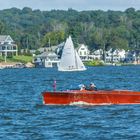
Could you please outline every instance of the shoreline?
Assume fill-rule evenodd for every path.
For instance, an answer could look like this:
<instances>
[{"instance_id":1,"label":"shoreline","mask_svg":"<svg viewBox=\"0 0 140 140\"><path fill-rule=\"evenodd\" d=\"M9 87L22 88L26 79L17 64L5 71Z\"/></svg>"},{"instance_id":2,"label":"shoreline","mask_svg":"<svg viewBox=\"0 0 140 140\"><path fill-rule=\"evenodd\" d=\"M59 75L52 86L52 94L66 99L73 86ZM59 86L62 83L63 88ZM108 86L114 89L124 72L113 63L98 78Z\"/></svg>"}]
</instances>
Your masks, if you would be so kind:
<instances>
[{"instance_id":1,"label":"shoreline","mask_svg":"<svg viewBox=\"0 0 140 140\"><path fill-rule=\"evenodd\" d=\"M32 62L25 63L27 64L20 62L0 62L0 69L11 68L34 68L35 67L34 64L30 63ZM98 67L103 66L136 66L140 65L138 62L138 64L134 63L130 63L116 64L112 63L114 64L110 63L109 64L107 63L105 64L100 64L102 65L99 64L95 65L97 64L91 65L86 65L85 63L85 66L93 67L100 66Z\"/></svg>"},{"instance_id":2,"label":"shoreline","mask_svg":"<svg viewBox=\"0 0 140 140\"><path fill-rule=\"evenodd\" d=\"M0 62L0 69L9 68L32 68L35 66L30 62L29 62L25 64L21 62Z\"/></svg>"}]
</instances>

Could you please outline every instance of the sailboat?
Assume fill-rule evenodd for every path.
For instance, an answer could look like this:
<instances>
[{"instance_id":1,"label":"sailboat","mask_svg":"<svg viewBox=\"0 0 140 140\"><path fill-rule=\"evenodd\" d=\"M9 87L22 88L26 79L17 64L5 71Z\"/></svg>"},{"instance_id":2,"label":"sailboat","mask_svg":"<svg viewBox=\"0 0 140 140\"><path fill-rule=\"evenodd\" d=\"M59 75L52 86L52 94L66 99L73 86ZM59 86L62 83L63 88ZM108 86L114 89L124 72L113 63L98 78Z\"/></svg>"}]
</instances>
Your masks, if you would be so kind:
<instances>
[{"instance_id":1,"label":"sailboat","mask_svg":"<svg viewBox=\"0 0 140 140\"><path fill-rule=\"evenodd\" d=\"M71 37L70 35L67 39L63 49L62 55L60 61L60 63L58 67L58 71L82 71L86 70L86 67L84 65L77 52L74 48L73 42Z\"/></svg>"}]
</instances>

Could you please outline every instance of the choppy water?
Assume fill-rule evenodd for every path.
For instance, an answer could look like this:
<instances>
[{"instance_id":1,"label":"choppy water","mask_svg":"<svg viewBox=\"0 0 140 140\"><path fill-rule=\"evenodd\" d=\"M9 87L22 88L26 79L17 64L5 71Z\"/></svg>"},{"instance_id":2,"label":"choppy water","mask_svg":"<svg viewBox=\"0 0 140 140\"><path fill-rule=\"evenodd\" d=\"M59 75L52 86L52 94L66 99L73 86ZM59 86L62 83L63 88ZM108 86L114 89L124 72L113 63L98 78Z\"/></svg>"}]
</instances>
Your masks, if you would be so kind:
<instances>
[{"instance_id":1,"label":"choppy water","mask_svg":"<svg viewBox=\"0 0 140 140\"><path fill-rule=\"evenodd\" d=\"M117 67L109 66L107 67L89 67L87 71L81 72L59 72L55 69L8 69L0 70L0 140L66 140L70 139L77 140L81 139L86 140L94 140L116 140L120 139L127 140L140 140L140 105L121 105L99 106L47 106L43 105L42 100L41 92L45 90L52 90L53 79L57 79L57 89L61 90L69 88L76 88L79 84L83 83L88 85L91 81L95 83L99 89L126 89L140 91L140 66L131 66Z\"/></svg>"}]
</instances>

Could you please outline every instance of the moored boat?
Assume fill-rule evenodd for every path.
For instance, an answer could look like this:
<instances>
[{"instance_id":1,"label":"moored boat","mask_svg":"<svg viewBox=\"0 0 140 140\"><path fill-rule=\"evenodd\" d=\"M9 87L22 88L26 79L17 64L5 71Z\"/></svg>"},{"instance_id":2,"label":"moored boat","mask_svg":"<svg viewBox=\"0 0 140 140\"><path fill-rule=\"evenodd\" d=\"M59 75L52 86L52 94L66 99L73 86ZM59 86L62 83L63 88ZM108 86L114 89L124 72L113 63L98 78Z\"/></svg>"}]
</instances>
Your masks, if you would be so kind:
<instances>
[{"instance_id":1,"label":"moored boat","mask_svg":"<svg viewBox=\"0 0 140 140\"><path fill-rule=\"evenodd\" d=\"M46 91L42 93L43 99L43 103L47 105L65 105L78 104L95 105L102 105L119 104L140 104L140 92L136 91L122 90L95 90L91 91L87 90L70 90L68 91L57 91L49 92L51 91Z\"/></svg>"}]
</instances>

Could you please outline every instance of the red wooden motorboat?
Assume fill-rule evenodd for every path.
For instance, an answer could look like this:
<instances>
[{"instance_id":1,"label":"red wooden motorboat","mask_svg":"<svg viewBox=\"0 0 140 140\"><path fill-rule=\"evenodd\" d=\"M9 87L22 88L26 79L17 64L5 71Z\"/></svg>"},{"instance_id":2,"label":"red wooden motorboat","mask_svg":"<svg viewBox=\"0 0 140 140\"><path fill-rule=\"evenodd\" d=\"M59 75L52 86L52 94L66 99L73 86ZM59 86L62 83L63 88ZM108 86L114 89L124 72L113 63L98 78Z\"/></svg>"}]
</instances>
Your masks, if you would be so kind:
<instances>
[{"instance_id":1,"label":"red wooden motorboat","mask_svg":"<svg viewBox=\"0 0 140 140\"><path fill-rule=\"evenodd\" d=\"M136 91L120 90L100 90L94 91L96 90L91 91L87 90L71 90L69 91L55 91L51 92L47 91L43 92L43 103L47 105L67 105L78 104L95 105L101 105L118 104L140 104L140 92Z\"/></svg>"}]
</instances>

